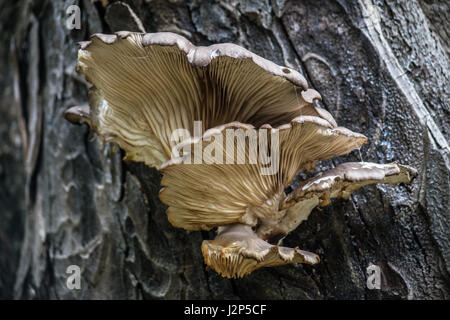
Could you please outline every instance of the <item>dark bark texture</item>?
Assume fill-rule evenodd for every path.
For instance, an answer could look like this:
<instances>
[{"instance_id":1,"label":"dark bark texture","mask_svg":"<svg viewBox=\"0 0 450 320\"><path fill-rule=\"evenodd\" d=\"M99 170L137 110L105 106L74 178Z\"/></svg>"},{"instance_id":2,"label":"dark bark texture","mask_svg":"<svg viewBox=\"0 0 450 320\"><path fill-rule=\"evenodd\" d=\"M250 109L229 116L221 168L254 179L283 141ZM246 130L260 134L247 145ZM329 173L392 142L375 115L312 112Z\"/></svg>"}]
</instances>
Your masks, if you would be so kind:
<instances>
[{"instance_id":1,"label":"dark bark texture","mask_svg":"<svg viewBox=\"0 0 450 320\"><path fill-rule=\"evenodd\" d=\"M47 299L440 299L450 299L449 147L449 1L427 0L259 0L158 0L100 1L0 0L0 298ZM279 64L295 68L306 76L311 86L321 92L324 107L331 112L339 124L366 135L370 142L360 150L363 160L383 163L395 161L415 167L420 174L410 186L367 186L347 200L333 201L329 207L314 211L309 219L285 239L285 244L318 253L322 260L317 266L294 265L261 269L242 279L228 280L205 268L200 250L201 240L213 237L214 232L189 232L172 227L167 220L164 206L158 199L160 173L141 164L123 163L123 152L110 144L103 144L84 126L74 126L63 119L63 112L69 107L87 103L87 82L75 72L78 43L96 32L110 33L122 30L154 32L169 31L183 35L199 46L219 42L233 42ZM368 290L366 268L371 264L379 265L382 273L382 290ZM68 30L66 9L74 3L81 8L81 30ZM78 265L81 269L81 290L69 290L66 285L68 265ZM318 170L330 168L344 161L360 161L359 152L321 163Z\"/></svg>"}]
</instances>

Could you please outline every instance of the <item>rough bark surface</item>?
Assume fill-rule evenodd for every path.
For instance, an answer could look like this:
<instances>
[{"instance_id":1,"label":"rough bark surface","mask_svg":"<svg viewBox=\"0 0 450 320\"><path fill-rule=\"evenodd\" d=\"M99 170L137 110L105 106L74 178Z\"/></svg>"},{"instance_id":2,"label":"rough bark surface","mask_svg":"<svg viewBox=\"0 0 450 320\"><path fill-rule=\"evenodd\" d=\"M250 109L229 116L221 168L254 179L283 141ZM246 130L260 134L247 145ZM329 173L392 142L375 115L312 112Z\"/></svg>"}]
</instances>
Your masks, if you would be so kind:
<instances>
[{"instance_id":1,"label":"rough bark surface","mask_svg":"<svg viewBox=\"0 0 450 320\"><path fill-rule=\"evenodd\" d=\"M158 0L100 1L0 0L0 278L0 298L103 299L248 299L450 299L449 139L449 2L434 0L338 0L334 1L246 0ZM143 165L123 163L121 151L109 144L103 144L83 126L73 126L62 118L66 108L87 103L87 83L75 73L78 42L97 32L109 33L121 30L154 32L167 31L179 33L200 46L220 42L234 42L270 60L299 70L322 95L324 107L332 113L339 124L366 135L370 142L360 150L363 160L383 163L396 161L418 168L419 176L411 186L368 186L354 194L349 201L333 201L330 207L314 211L309 219L285 239L285 244L318 253L322 259L318 266L293 265L258 270L244 279L227 280L205 269L200 249L202 240L213 237L213 232L189 232L171 227L165 215L165 208L158 198L160 173ZM377 264L382 270L382 290L368 290L366 268L371 264ZM81 6L82 30L67 30L66 9L73 4ZM73 264L82 267L81 290L68 290L66 268ZM321 164L320 169L329 168L345 161L359 161L358 152Z\"/></svg>"}]
</instances>

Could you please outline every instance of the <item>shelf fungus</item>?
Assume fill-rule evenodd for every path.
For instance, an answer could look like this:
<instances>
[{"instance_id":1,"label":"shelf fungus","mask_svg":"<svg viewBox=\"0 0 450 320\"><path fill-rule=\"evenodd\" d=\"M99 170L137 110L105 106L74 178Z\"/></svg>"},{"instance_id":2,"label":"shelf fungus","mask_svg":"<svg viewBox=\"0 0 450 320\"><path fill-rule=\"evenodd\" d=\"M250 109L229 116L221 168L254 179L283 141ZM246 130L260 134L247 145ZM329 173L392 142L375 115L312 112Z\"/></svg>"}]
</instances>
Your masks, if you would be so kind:
<instances>
[{"instance_id":1,"label":"shelf fungus","mask_svg":"<svg viewBox=\"0 0 450 320\"><path fill-rule=\"evenodd\" d=\"M143 34L126 32L120 32L114 35L95 34L90 41L81 43L77 68L92 85L89 91L89 106L75 106L66 111L65 118L74 123L87 123L91 129L107 141L116 142L126 153L125 160L140 162L160 170L162 174L160 200L167 205L168 219L173 226L190 230L208 230L218 227L215 240L205 240L201 247L206 265L226 277L242 277L261 267L276 266L295 262L313 264L319 262L319 257L313 253L281 246L282 239L308 217L315 207L328 205L331 198L345 198L364 185L378 183L398 184L411 182L417 173L410 167L398 164L377 164L364 162L344 163L329 171L301 183L288 195L284 192L299 172L312 170L317 162L346 154L366 143L368 139L363 135L338 126L330 113L317 106L314 100L322 98L318 92L310 88L302 75L293 69L279 66L235 44L219 44L198 48L181 36L170 33Z\"/></svg>"}]
</instances>

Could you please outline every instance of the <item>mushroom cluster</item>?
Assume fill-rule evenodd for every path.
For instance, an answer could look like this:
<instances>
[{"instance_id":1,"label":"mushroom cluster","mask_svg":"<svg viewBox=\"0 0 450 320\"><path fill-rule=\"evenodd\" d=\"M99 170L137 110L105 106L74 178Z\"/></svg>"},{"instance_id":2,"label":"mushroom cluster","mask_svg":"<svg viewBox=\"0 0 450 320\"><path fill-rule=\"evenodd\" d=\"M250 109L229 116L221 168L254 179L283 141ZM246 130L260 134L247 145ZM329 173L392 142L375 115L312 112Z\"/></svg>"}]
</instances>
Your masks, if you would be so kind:
<instances>
[{"instance_id":1,"label":"mushroom cluster","mask_svg":"<svg viewBox=\"0 0 450 320\"><path fill-rule=\"evenodd\" d=\"M261 267L281 265L294 262L312 264L319 262L319 257L313 253L281 246L283 238L309 216L314 207L327 205L331 198L348 198L352 192L367 184L380 183L398 184L411 182L416 174L415 169L399 164L378 164L363 162L344 163L329 171L302 182L289 194L284 193L299 172L312 170L318 161L346 154L368 141L365 136L338 126L330 113L315 104L315 100L321 98L318 92L308 87L305 78L295 70L277 65L239 46L232 44L218 44L205 47L197 47L183 37L172 33L158 33L148 34L120 32L113 35L94 34L90 41L81 43L78 59L77 69L92 85L89 91L89 106L75 106L66 111L65 118L74 123L87 123L92 130L109 142L116 142L126 153L125 160L143 162L162 171L160 200L168 206L167 216L173 226L190 230L209 230L218 226L216 239L203 241L202 251L206 265L226 277L242 277Z\"/></svg>"}]
</instances>

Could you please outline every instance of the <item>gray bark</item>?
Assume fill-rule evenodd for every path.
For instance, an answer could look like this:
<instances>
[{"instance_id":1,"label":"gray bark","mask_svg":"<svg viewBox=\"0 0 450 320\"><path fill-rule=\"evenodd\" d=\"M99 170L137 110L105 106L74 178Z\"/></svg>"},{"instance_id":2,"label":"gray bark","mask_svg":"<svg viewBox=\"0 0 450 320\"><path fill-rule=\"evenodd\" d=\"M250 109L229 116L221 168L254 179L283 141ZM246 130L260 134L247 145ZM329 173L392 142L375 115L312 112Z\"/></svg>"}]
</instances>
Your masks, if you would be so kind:
<instances>
[{"instance_id":1,"label":"gray bark","mask_svg":"<svg viewBox=\"0 0 450 320\"><path fill-rule=\"evenodd\" d=\"M269 0L113 1L107 6L89 0L69 1L31 0L13 1L1 0L0 8L0 194L0 298L103 299L221 299L225 298L304 299L448 299L450 295L449 147L449 2L435 0L353 0L319 1ZM85 126L73 126L61 117L68 107L87 103L87 83L75 73L78 42L97 32L109 33L121 30L140 31L171 31L184 35L196 44L205 45L217 42L234 42L278 64L295 68L306 76L311 86L321 92L324 107L331 112L339 124L366 135L370 142L360 150L364 161L383 162L397 161L418 168L419 176L411 186L369 186L355 193L350 200L333 201L330 207L314 211L309 219L285 239L285 244L318 253L323 260L316 266L293 265L259 270L243 279L229 280L205 269L200 249L202 240L213 236L213 232L189 232L171 227L165 215L165 207L158 199L160 173L143 165L122 162L122 152L109 144L101 145ZM66 27L66 8L72 4L80 5L82 15L82 29L69 31ZM371 264L379 265L382 272L382 290L368 290L366 268ZM66 268L70 265L81 266L81 290L68 290ZM359 161L358 152L320 164L318 171L345 161Z\"/></svg>"}]
</instances>

